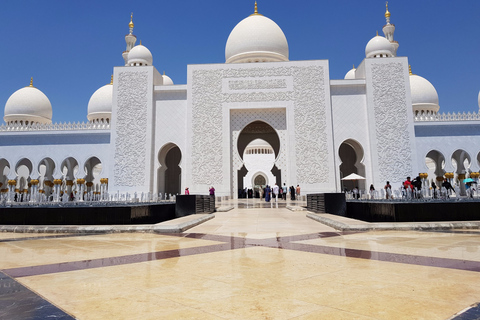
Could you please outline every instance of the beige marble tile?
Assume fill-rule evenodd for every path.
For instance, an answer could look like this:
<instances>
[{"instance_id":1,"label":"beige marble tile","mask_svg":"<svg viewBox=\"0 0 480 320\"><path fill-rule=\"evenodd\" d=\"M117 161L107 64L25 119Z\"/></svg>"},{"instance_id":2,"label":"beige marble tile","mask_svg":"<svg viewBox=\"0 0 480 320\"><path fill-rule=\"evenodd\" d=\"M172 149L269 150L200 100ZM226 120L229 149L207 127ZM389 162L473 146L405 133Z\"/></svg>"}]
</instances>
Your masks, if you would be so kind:
<instances>
[{"instance_id":1,"label":"beige marble tile","mask_svg":"<svg viewBox=\"0 0 480 320\"><path fill-rule=\"evenodd\" d=\"M87 260L151 252L173 250L216 244L220 243L215 241L149 234L137 233L139 234L123 234L124 238L117 234L93 236L86 236L70 238L50 239L20 241L0 243L0 256L5 257L0 260L0 268L4 269L25 266L39 265L74 261Z\"/></svg>"}]
</instances>

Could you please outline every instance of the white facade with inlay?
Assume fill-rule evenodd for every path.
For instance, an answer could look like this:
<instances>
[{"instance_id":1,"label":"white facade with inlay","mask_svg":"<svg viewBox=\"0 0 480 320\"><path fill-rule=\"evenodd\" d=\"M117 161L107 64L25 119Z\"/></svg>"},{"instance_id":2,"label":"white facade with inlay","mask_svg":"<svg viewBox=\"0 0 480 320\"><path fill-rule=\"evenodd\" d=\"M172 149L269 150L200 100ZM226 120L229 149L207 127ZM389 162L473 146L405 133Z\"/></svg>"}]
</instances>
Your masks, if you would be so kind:
<instances>
[{"instance_id":1,"label":"white facade with inlay","mask_svg":"<svg viewBox=\"0 0 480 320\"><path fill-rule=\"evenodd\" d=\"M462 178L480 170L480 116L476 114L440 115L438 95L431 82L410 72L407 57L397 56L398 43L393 38L395 27L390 21L390 12L386 12L385 37L376 35L365 47L366 59L346 74L345 79L330 79L328 60L289 61L288 42L280 27L255 9L255 13L241 21L232 31L226 43L225 63L187 66L187 84L177 85L166 75L162 75L156 70L151 52L141 44L136 46L132 20L126 38L127 45L122 66L114 67L112 82L95 91L88 105L88 124L51 124L52 107L47 97L32 85L15 92L6 103L4 119L6 123L0 127L0 185L3 193L14 190L31 194L38 192L51 197L64 193L106 194L107 187L109 194L176 194L188 187L191 193L206 194L211 186L215 187L217 195L236 198L245 188L256 188L263 184L274 185L301 186L303 194L318 192L336 192L353 187L352 183L341 181L342 177L355 173L365 177L360 183L361 188L373 184L379 189L388 181L397 188L407 177L427 173L429 180L453 175L452 181L461 184Z\"/></svg>"}]
</instances>

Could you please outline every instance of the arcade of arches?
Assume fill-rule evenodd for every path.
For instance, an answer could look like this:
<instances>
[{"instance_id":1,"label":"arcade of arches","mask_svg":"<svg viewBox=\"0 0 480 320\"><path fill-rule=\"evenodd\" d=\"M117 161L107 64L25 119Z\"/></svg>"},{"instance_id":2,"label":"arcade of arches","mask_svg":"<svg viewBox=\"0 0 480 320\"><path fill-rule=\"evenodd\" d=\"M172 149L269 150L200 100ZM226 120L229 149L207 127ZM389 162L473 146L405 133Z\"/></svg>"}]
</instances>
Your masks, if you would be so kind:
<instances>
[{"instance_id":1,"label":"arcade of arches","mask_svg":"<svg viewBox=\"0 0 480 320\"><path fill-rule=\"evenodd\" d=\"M99 177L102 172L102 161L97 157L94 156L87 159L83 164L83 170L80 170L81 166L78 160L73 157L69 157L60 162L60 166L51 158L47 157L42 159L36 164L28 158L24 158L20 160L13 166L4 158L0 159L0 192L5 195L10 191L15 192L15 198L25 199L35 197L43 198L44 201L53 200L54 194L57 198L54 200L59 200L64 194L77 199L83 199L87 196L91 199L100 199L101 194L107 190L108 179ZM9 178L14 174L15 178Z\"/></svg>"}]
</instances>

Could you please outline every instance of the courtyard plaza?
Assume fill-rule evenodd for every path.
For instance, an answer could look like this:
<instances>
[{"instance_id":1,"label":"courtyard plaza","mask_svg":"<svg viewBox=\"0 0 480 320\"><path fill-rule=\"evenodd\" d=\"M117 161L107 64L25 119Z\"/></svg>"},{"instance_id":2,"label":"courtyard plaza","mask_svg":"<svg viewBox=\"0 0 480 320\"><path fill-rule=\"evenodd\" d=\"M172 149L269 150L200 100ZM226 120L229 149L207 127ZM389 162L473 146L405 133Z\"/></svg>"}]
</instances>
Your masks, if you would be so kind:
<instances>
[{"instance_id":1,"label":"courtyard plaza","mask_svg":"<svg viewBox=\"0 0 480 320\"><path fill-rule=\"evenodd\" d=\"M49 317L63 319L476 319L480 316L477 304L480 300L480 229L414 231L339 231L306 217L303 201L275 201L268 203L258 199L241 199L221 202L232 210L215 213L215 217L182 233L28 233L0 232L0 319L45 319Z\"/></svg>"}]
</instances>

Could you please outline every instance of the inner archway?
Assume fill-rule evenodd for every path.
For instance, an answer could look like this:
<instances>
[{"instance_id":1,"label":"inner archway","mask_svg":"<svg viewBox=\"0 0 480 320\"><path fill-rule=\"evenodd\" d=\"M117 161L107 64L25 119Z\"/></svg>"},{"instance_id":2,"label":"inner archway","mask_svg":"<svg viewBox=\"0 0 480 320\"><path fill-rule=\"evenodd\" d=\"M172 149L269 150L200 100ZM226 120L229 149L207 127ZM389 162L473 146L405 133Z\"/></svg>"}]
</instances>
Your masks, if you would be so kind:
<instances>
[{"instance_id":1,"label":"inner archway","mask_svg":"<svg viewBox=\"0 0 480 320\"><path fill-rule=\"evenodd\" d=\"M256 195L260 185L256 186L255 179L261 174L265 180L263 187L267 184L271 185L278 184L280 187L282 182L281 171L275 166L275 162L280 152L280 139L275 129L265 122L256 120L247 125L241 132L238 137L237 147L238 153L242 159L243 165L241 169L237 171L237 187L239 191L245 189L253 189Z\"/></svg>"},{"instance_id":2,"label":"inner archway","mask_svg":"<svg viewBox=\"0 0 480 320\"><path fill-rule=\"evenodd\" d=\"M365 177L365 167L363 163L364 152L362 146L355 140L350 139L344 141L340 146L338 151L341 162L340 167L340 177L342 178L354 173L359 175ZM359 190L365 190L365 180L351 181L345 180L341 180L342 184L342 190L352 190L354 187L358 187Z\"/></svg>"},{"instance_id":3,"label":"inner archway","mask_svg":"<svg viewBox=\"0 0 480 320\"><path fill-rule=\"evenodd\" d=\"M169 143L161 148L158 155L160 166L157 172L157 188L159 193L163 195L166 194L171 194L173 195L182 193L181 188L181 172L182 170L180 166L182 156L180 148L176 145L172 143Z\"/></svg>"}]
</instances>

